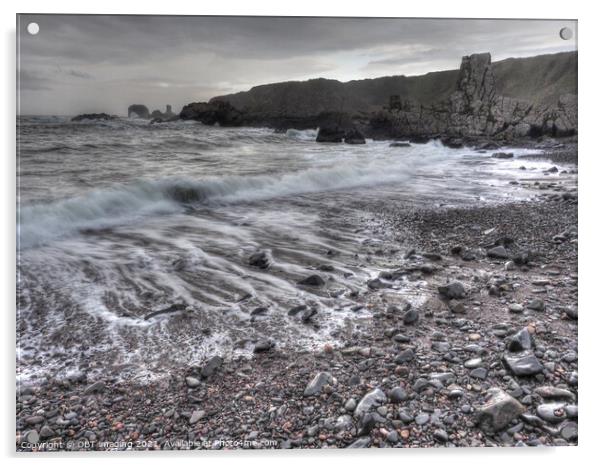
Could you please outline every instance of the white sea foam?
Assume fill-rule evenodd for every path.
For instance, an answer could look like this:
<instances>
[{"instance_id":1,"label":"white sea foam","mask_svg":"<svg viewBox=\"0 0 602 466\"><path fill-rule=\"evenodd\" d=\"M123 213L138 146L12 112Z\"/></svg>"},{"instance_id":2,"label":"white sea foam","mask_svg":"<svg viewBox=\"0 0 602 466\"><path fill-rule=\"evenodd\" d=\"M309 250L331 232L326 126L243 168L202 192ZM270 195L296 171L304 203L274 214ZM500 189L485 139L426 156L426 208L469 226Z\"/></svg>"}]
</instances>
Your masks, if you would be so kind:
<instances>
[{"instance_id":1,"label":"white sea foam","mask_svg":"<svg viewBox=\"0 0 602 466\"><path fill-rule=\"evenodd\" d=\"M125 377L148 378L164 376L174 368L215 355L249 354L256 340L270 337L283 347L306 349L342 342L341 337L371 319L371 311L354 309L349 293L365 290L366 282L391 266L387 259L371 252L399 247L395 238L375 233L374 212L397 203L472 202L480 197L497 200L500 193L513 196L521 190L507 181L541 175L546 163L519 159L502 161L468 149L453 150L436 142L406 147L389 147L388 141L371 141L359 146L314 143L315 130L279 132L258 128L215 128L185 121L150 127L145 121L122 119L99 123L34 122L22 131L19 179L19 310L20 336L19 372L24 378L58 374L80 368ZM421 283L393 283L389 292L409 300L421 298ZM314 307L319 311L312 325L287 312L300 303ZM268 251L272 259L269 269L250 266L249 256L259 250ZM300 280L315 272L325 278L325 286L314 289L297 285ZM251 314L259 306L269 310L260 316Z\"/></svg>"},{"instance_id":2,"label":"white sea foam","mask_svg":"<svg viewBox=\"0 0 602 466\"><path fill-rule=\"evenodd\" d=\"M285 133L287 138L295 140L304 141L315 141L317 136L317 130L313 129L303 130L289 129Z\"/></svg>"},{"instance_id":3,"label":"white sea foam","mask_svg":"<svg viewBox=\"0 0 602 466\"><path fill-rule=\"evenodd\" d=\"M47 203L38 203L21 206L19 218L19 235L21 247L26 248L45 243L55 238L66 236L82 230L109 227L132 222L144 216L167 214L181 211L184 204L220 205L234 203L265 200L287 196L339 190L390 183L402 182L410 176L415 169L425 164L435 162L431 158L397 160L393 163L389 158L357 159L322 168L315 168L271 175L208 177L197 180L186 178L170 178L119 185L109 189L91 191L83 195Z\"/></svg>"}]
</instances>

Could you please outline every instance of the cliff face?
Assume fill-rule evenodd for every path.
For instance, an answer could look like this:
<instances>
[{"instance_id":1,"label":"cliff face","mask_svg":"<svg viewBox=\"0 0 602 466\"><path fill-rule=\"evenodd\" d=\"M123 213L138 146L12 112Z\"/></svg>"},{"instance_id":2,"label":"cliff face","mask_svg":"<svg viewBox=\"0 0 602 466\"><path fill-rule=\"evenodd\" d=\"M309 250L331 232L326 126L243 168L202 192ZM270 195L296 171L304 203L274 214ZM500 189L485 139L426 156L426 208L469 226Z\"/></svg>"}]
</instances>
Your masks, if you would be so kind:
<instances>
[{"instance_id":1,"label":"cliff face","mask_svg":"<svg viewBox=\"0 0 602 466\"><path fill-rule=\"evenodd\" d=\"M286 82L257 86L248 91L213 98L210 102L219 101L227 101L235 107L257 119L276 124L281 120L299 120L315 117L324 113L345 113L351 115L366 115L380 109L388 103L391 95L397 95L405 99L411 98L423 103L432 103L454 91L458 70L431 73L416 77L394 76L352 81L343 83L336 80L320 78L301 82Z\"/></svg>"},{"instance_id":2,"label":"cliff face","mask_svg":"<svg viewBox=\"0 0 602 466\"><path fill-rule=\"evenodd\" d=\"M577 130L577 52L571 52L517 59L510 59L492 63L488 53L463 57L459 70L436 72L414 77L396 76L342 83L336 80L316 79L304 82L289 82L256 86L249 91L213 98L211 103L228 102L243 114L244 124L266 125L278 128L296 127L300 129L319 126L336 114L336 119L349 122L342 126L357 126L370 136L395 137L432 136L513 138L547 134L559 136L575 134Z\"/></svg>"},{"instance_id":3,"label":"cliff face","mask_svg":"<svg viewBox=\"0 0 602 466\"><path fill-rule=\"evenodd\" d=\"M565 136L577 134L577 106L576 85L573 90L566 86L568 82L554 88L549 87L533 95L530 99L510 97L501 94L514 86L509 78L504 79L501 84L497 82L495 67L491 64L491 56L487 53L468 56L463 58L455 90L449 97L431 105L423 105L411 100L399 109L388 109L375 113L370 126L394 137L433 136L461 137L465 138L480 137L511 139L544 135ZM528 88L533 86L526 77L523 85Z\"/></svg>"}]
</instances>

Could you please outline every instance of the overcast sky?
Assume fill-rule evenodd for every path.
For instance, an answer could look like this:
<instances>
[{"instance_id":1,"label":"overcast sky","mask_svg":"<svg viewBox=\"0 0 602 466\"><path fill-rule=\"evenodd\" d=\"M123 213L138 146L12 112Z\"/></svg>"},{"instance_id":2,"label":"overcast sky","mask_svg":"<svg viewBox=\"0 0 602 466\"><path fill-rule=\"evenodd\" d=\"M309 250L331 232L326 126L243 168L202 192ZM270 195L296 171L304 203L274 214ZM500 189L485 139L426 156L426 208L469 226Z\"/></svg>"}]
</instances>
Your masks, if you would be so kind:
<instances>
[{"instance_id":1,"label":"overcast sky","mask_svg":"<svg viewBox=\"0 0 602 466\"><path fill-rule=\"evenodd\" d=\"M129 104L144 103L151 111L171 103L176 111L189 102L206 100L214 96L248 89L258 84L323 77L344 81L388 75L416 75L432 71L458 68L462 55L479 52L491 52L493 60L572 50L576 50L576 34L569 40L560 39L559 30L567 25L576 33L576 22L568 21L316 18L202 17L23 15L19 19L19 74L21 114L44 114L71 115L87 112L103 112L125 115ZM27 34L27 24L37 22L41 31L36 35Z\"/></svg>"}]
</instances>

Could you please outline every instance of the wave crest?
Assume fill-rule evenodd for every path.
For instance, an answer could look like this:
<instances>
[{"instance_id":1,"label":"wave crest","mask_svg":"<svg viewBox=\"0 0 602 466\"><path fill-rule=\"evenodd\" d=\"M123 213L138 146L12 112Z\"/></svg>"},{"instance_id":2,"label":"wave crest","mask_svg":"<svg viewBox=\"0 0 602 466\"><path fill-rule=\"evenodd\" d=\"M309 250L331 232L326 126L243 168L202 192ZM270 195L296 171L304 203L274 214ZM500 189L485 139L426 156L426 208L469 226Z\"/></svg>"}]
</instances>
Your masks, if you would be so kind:
<instances>
[{"instance_id":1,"label":"wave crest","mask_svg":"<svg viewBox=\"0 0 602 466\"><path fill-rule=\"evenodd\" d=\"M375 157L327 167L310 169L271 175L260 175L209 177L197 180L183 178L168 178L116 186L110 189L96 190L81 196L44 203L39 203L21 206L18 221L20 247L30 247L45 243L55 238L70 235L82 230L111 227L137 220L144 216L181 212L185 206L202 204L206 206L258 201L288 196L354 188L402 181L413 174L418 162L396 160L395 164L390 164L390 159ZM420 165L428 162L422 158Z\"/></svg>"}]
</instances>

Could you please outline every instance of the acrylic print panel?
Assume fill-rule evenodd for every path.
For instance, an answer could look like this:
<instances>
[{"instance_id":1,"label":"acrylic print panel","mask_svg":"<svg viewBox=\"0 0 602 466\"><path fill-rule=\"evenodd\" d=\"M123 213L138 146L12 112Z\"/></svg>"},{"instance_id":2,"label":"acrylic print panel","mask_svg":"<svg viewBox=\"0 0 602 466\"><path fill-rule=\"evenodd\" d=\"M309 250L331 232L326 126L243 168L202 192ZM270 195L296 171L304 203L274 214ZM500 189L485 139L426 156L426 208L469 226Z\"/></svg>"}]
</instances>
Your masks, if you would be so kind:
<instances>
[{"instance_id":1,"label":"acrylic print panel","mask_svg":"<svg viewBox=\"0 0 602 466\"><path fill-rule=\"evenodd\" d=\"M429 447L577 445L577 22L573 20L504 20L38 15L18 15L18 235L16 447L17 451Z\"/></svg>"}]
</instances>

